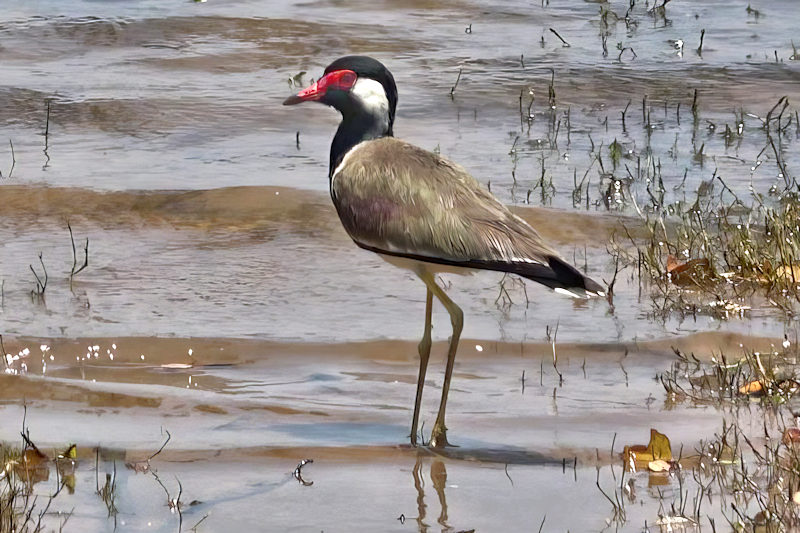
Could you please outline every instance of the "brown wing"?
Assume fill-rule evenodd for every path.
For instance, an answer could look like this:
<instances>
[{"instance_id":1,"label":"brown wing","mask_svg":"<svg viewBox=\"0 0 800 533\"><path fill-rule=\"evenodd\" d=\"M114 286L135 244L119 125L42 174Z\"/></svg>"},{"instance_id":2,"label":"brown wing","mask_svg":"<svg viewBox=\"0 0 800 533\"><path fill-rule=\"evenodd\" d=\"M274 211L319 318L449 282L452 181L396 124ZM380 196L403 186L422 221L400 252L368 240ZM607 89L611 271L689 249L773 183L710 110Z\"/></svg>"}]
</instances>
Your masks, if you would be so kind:
<instances>
[{"instance_id":1,"label":"brown wing","mask_svg":"<svg viewBox=\"0 0 800 533\"><path fill-rule=\"evenodd\" d=\"M544 243L538 233L526 222L512 213L462 168L432 153L393 138L383 138L362 143L353 148L335 171L331 183L331 195L345 229L358 245L376 252L409 257L430 262L511 272L534 280L553 288L565 288L580 296L603 291L602 287L563 261L554 250Z\"/></svg>"},{"instance_id":2,"label":"brown wing","mask_svg":"<svg viewBox=\"0 0 800 533\"><path fill-rule=\"evenodd\" d=\"M543 243L537 232L523 220L512 213L462 168L432 153L393 138L383 138L360 144L349 154L334 174L331 185L333 199L345 229L358 244L385 252L457 262L481 261L496 262L548 263L548 257L558 254Z\"/></svg>"}]
</instances>

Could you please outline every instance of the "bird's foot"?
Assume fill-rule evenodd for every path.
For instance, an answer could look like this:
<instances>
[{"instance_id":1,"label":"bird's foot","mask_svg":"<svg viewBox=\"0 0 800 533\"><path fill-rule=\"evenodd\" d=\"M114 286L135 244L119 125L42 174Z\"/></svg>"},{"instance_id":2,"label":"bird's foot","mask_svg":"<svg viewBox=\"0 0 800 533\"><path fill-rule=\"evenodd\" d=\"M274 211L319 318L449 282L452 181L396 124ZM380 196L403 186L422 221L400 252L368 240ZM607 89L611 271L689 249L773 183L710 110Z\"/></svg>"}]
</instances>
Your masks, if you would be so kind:
<instances>
[{"instance_id":1,"label":"bird's foot","mask_svg":"<svg viewBox=\"0 0 800 533\"><path fill-rule=\"evenodd\" d=\"M434 448L457 447L449 443L446 437L446 427L442 424L437 423L434 426L429 443L429 448Z\"/></svg>"}]
</instances>

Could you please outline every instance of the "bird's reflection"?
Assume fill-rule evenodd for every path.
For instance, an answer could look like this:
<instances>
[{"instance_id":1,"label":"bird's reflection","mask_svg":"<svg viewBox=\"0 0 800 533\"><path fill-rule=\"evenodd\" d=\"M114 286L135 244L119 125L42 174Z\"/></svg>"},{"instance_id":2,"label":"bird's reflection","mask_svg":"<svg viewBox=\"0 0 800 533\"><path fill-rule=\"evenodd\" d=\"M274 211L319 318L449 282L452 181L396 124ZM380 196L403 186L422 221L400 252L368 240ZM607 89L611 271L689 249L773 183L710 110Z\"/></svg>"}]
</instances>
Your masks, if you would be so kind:
<instances>
[{"instance_id":1,"label":"bird's reflection","mask_svg":"<svg viewBox=\"0 0 800 533\"><path fill-rule=\"evenodd\" d=\"M441 459L432 458L428 470L429 477L439 500L440 512L437 522L441 527L441 532L447 532L452 531L452 527L448 523L448 510L445 491L447 477L447 473L445 463ZM427 463L422 456L418 456L414 467L412 471L414 481L414 485L417 492L417 499L418 515L416 520L420 533L427 533L431 526L425 522L427 511L427 506L425 502L425 492L424 463Z\"/></svg>"}]
</instances>

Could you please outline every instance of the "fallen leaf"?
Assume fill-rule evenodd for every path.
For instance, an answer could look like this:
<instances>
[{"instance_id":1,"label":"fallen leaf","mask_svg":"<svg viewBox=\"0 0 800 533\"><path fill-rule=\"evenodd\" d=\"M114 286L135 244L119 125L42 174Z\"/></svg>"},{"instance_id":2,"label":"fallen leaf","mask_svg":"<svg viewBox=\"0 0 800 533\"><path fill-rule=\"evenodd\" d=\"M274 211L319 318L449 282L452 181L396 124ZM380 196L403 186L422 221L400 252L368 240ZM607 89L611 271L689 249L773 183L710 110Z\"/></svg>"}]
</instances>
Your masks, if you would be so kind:
<instances>
[{"instance_id":1,"label":"fallen leaf","mask_svg":"<svg viewBox=\"0 0 800 533\"><path fill-rule=\"evenodd\" d=\"M694 523L691 519L681 516L662 516L656 523L657 525L662 526L682 526L690 523Z\"/></svg>"},{"instance_id":2,"label":"fallen leaf","mask_svg":"<svg viewBox=\"0 0 800 533\"><path fill-rule=\"evenodd\" d=\"M50 471L49 460L33 443L28 441L29 446L24 451L19 461L15 461L13 465L15 474L21 479L27 483L33 485L39 482L48 480Z\"/></svg>"},{"instance_id":3,"label":"fallen leaf","mask_svg":"<svg viewBox=\"0 0 800 533\"><path fill-rule=\"evenodd\" d=\"M649 467L649 463L658 460L668 462L672 460L671 446L669 440L666 436L655 429L651 429L651 437L648 445L628 445L624 447L623 454L623 458L627 467L631 470L638 468L645 468Z\"/></svg>"},{"instance_id":4,"label":"fallen leaf","mask_svg":"<svg viewBox=\"0 0 800 533\"><path fill-rule=\"evenodd\" d=\"M800 428L795 427L791 428L787 428L784 433L782 438L782 442L786 445L792 445L793 443L800 442Z\"/></svg>"},{"instance_id":5,"label":"fallen leaf","mask_svg":"<svg viewBox=\"0 0 800 533\"><path fill-rule=\"evenodd\" d=\"M667 258L667 272L670 273L677 269L681 264L675 255L669 254Z\"/></svg>"},{"instance_id":6,"label":"fallen leaf","mask_svg":"<svg viewBox=\"0 0 800 533\"><path fill-rule=\"evenodd\" d=\"M667 258L667 273L670 280L677 285L682 285L697 284L707 279L714 277L709 260L705 258L694 259L681 263L675 256L670 254Z\"/></svg>"},{"instance_id":7,"label":"fallen leaf","mask_svg":"<svg viewBox=\"0 0 800 533\"><path fill-rule=\"evenodd\" d=\"M649 462L653 460L652 456L648 453L646 445L636 445L628 446L626 445L623 450L623 459L627 468L631 471L635 471L637 467L642 468Z\"/></svg>"},{"instance_id":8,"label":"fallen leaf","mask_svg":"<svg viewBox=\"0 0 800 533\"><path fill-rule=\"evenodd\" d=\"M77 448L76 444L71 444L66 450L58 455L59 458L77 459Z\"/></svg>"},{"instance_id":9,"label":"fallen leaf","mask_svg":"<svg viewBox=\"0 0 800 533\"><path fill-rule=\"evenodd\" d=\"M723 440L722 447L716 459L718 464L725 465L729 465L734 463L737 461L734 449L731 447Z\"/></svg>"},{"instance_id":10,"label":"fallen leaf","mask_svg":"<svg viewBox=\"0 0 800 533\"><path fill-rule=\"evenodd\" d=\"M739 393L746 395L754 395L763 393L763 386L761 382L757 381L751 381L739 387Z\"/></svg>"},{"instance_id":11,"label":"fallen leaf","mask_svg":"<svg viewBox=\"0 0 800 533\"><path fill-rule=\"evenodd\" d=\"M26 448L23 454L22 459L23 465L28 468L38 468L49 460L45 455L36 448Z\"/></svg>"},{"instance_id":12,"label":"fallen leaf","mask_svg":"<svg viewBox=\"0 0 800 533\"><path fill-rule=\"evenodd\" d=\"M651 437L647 448L655 460L660 459L666 461L672 461L672 456L670 442L666 435L660 433L655 429L651 429Z\"/></svg>"},{"instance_id":13,"label":"fallen leaf","mask_svg":"<svg viewBox=\"0 0 800 533\"><path fill-rule=\"evenodd\" d=\"M652 472L668 472L671 468L670 463L660 459L648 462L648 469Z\"/></svg>"}]
</instances>

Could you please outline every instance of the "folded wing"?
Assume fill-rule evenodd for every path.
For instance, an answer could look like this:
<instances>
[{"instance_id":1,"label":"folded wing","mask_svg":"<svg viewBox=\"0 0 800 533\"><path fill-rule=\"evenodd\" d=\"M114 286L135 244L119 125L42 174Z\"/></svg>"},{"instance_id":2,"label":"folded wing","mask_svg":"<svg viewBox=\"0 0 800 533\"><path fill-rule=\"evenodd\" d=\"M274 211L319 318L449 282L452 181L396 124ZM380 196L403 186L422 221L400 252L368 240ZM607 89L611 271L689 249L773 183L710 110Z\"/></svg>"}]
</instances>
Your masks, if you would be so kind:
<instances>
[{"instance_id":1,"label":"folded wing","mask_svg":"<svg viewBox=\"0 0 800 533\"><path fill-rule=\"evenodd\" d=\"M331 195L345 229L359 246L380 253L401 256L434 263L510 272L534 280L552 288L562 288L581 296L602 291L602 287L579 272L560 258L529 224L511 212L462 168L437 155L396 139L388 137L362 143L353 148L333 174L331 185Z\"/></svg>"}]
</instances>

